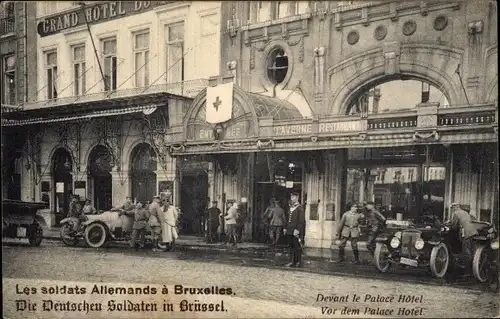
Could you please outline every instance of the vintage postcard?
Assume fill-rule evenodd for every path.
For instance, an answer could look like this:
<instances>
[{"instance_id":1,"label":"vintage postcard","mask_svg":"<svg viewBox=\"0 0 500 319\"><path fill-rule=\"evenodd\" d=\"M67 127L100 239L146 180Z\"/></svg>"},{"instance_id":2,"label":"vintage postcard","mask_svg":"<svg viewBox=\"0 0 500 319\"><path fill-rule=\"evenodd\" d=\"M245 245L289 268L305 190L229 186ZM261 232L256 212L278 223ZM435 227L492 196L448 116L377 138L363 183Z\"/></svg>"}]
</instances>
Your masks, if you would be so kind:
<instances>
[{"instance_id":1,"label":"vintage postcard","mask_svg":"<svg viewBox=\"0 0 500 319\"><path fill-rule=\"evenodd\" d=\"M425 1L357 1L3 1L0 6L2 177L2 293L4 318L491 318L499 317L498 39L497 2L489 0Z\"/></svg>"}]
</instances>

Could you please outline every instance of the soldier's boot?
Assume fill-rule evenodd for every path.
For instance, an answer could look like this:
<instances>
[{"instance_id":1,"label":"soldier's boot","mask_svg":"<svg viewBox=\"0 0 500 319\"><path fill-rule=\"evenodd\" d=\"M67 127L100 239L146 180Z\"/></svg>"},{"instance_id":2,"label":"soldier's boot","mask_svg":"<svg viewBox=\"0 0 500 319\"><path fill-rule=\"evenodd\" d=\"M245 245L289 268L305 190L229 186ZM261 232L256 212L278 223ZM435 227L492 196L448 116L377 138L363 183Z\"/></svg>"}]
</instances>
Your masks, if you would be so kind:
<instances>
[{"instance_id":1,"label":"soldier's boot","mask_svg":"<svg viewBox=\"0 0 500 319\"><path fill-rule=\"evenodd\" d=\"M360 264L359 255L359 251L357 250L353 250L354 259L353 263L356 264Z\"/></svg>"},{"instance_id":2,"label":"soldier's boot","mask_svg":"<svg viewBox=\"0 0 500 319\"><path fill-rule=\"evenodd\" d=\"M302 254L303 253L299 252L297 253L296 253L294 261L294 266L297 267L301 267L302 263Z\"/></svg>"},{"instance_id":3,"label":"soldier's boot","mask_svg":"<svg viewBox=\"0 0 500 319\"><path fill-rule=\"evenodd\" d=\"M341 263L345 261L345 251L344 247L339 247L339 259L333 262L337 263Z\"/></svg>"}]
</instances>

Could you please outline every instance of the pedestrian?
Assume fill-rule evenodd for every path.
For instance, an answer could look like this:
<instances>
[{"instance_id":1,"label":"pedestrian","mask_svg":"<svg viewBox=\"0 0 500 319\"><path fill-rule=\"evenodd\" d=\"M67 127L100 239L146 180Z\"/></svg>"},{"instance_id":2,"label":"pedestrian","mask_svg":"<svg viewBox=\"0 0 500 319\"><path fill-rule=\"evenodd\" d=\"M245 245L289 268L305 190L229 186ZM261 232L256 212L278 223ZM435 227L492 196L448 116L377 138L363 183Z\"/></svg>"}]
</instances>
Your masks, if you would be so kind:
<instances>
[{"instance_id":1,"label":"pedestrian","mask_svg":"<svg viewBox=\"0 0 500 319\"><path fill-rule=\"evenodd\" d=\"M273 246L277 246L276 245L283 232L283 228L286 222L286 218L284 209L280 207L279 201L274 200L274 207L272 211L270 217L270 239Z\"/></svg>"},{"instance_id":2,"label":"pedestrian","mask_svg":"<svg viewBox=\"0 0 500 319\"><path fill-rule=\"evenodd\" d=\"M466 211L462 209L458 203L452 203L450 207L451 215L451 229L458 232L462 245L462 252L466 260L466 265L471 266L472 259L473 245L473 236L479 235L477 229L473 224L473 217Z\"/></svg>"},{"instance_id":3,"label":"pedestrian","mask_svg":"<svg viewBox=\"0 0 500 319\"><path fill-rule=\"evenodd\" d=\"M132 200L132 197L128 196L127 196L124 204L112 208L111 211L122 211L127 215L133 215L135 208L135 206Z\"/></svg>"},{"instance_id":4,"label":"pedestrian","mask_svg":"<svg viewBox=\"0 0 500 319\"><path fill-rule=\"evenodd\" d=\"M177 220L179 215L177 210L174 206L170 204L170 201L167 197L163 202L163 206L161 206L161 212L159 220L160 220L161 232L161 242L164 244L170 245L172 251L174 249L175 241L178 237L177 228Z\"/></svg>"},{"instance_id":5,"label":"pedestrian","mask_svg":"<svg viewBox=\"0 0 500 319\"><path fill-rule=\"evenodd\" d=\"M85 220L85 216L82 213L82 207L79 201L79 196L77 195L73 195L69 206L69 209L67 217L71 217L76 218L73 231L79 232L80 228L81 222Z\"/></svg>"},{"instance_id":6,"label":"pedestrian","mask_svg":"<svg viewBox=\"0 0 500 319\"><path fill-rule=\"evenodd\" d=\"M270 236L270 224L271 216L273 213L273 211L276 206L275 202L276 202L275 198L271 198L268 206L263 213L261 218L260 241L266 242L269 240Z\"/></svg>"},{"instance_id":7,"label":"pedestrian","mask_svg":"<svg viewBox=\"0 0 500 319\"><path fill-rule=\"evenodd\" d=\"M369 230L367 244L367 249L373 256L376 244L376 239L379 234L385 225L386 223L386 219L375 207L375 203L370 201L365 204L364 218L366 218L366 222Z\"/></svg>"},{"instance_id":8,"label":"pedestrian","mask_svg":"<svg viewBox=\"0 0 500 319\"><path fill-rule=\"evenodd\" d=\"M85 215L89 215L96 214L96 210L91 203L91 200L87 198L85 201L85 204L83 208L83 214Z\"/></svg>"},{"instance_id":9,"label":"pedestrian","mask_svg":"<svg viewBox=\"0 0 500 319\"><path fill-rule=\"evenodd\" d=\"M153 234L151 228L148 224L149 219L150 215L149 211L139 202L137 202L135 207L134 222L132 229L132 232L130 242L130 248L137 248L136 241L138 236L141 240L149 230ZM141 244L144 241L140 240Z\"/></svg>"},{"instance_id":10,"label":"pedestrian","mask_svg":"<svg viewBox=\"0 0 500 319\"><path fill-rule=\"evenodd\" d=\"M224 218L226 222L226 227L227 243L228 247L231 243L232 240L232 246L236 246L237 240L237 231L238 223L237 225L238 213L238 205L235 201L229 209L226 216Z\"/></svg>"},{"instance_id":11,"label":"pedestrian","mask_svg":"<svg viewBox=\"0 0 500 319\"><path fill-rule=\"evenodd\" d=\"M340 239L339 252L339 259L337 262L345 262L345 247L348 239L350 239L352 249L354 257L354 264L360 264L357 242L360 235L360 230L359 225L363 215L358 212L358 205L354 204L351 204L350 210L344 213L341 219L338 224L337 229L337 238Z\"/></svg>"},{"instance_id":12,"label":"pedestrian","mask_svg":"<svg viewBox=\"0 0 500 319\"><path fill-rule=\"evenodd\" d=\"M245 222L247 217L246 205L245 205L241 202L237 204L237 217L236 238L236 242L238 243L242 243L243 241L243 231L245 226Z\"/></svg>"},{"instance_id":13,"label":"pedestrian","mask_svg":"<svg viewBox=\"0 0 500 319\"><path fill-rule=\"evenodd\" d=\"M300 267L302 258L302 246L304 241L305 231L305 214L303 209L299 202L299 194L294 192L290 196L290 201L291 203L289 211L288 220L284 229L283 232L287 237L287 242L289 247L290 255L290 262L284 266L289 267Z\"/></svg>"},{"instance_id":14,"label":"pedestrian","mask_svg":"<svg viewBox=\"0 0 500 319\"><path fill-rule=\"evenodd\" d=\"M157 196L153 196L153 198L152 202L149 206L148 211L149 209L150 216L148 221L148 225L151 227L153 239L153 251L158 251L157 246L158 248L158 243L161 232L160 216L161 212L160 203L160 196L156 195Z\"/></svg>"},{"instance_id":15,"label":"pedestrian","mask_svg":"<svg viewBox=\"0 0 500 319\"><path fill-rule=\"evenodd\" d=\"M207 210L206 214L207 226L206 225L207 231L207 242L213 242L217 241L218 233L219 221L219 217L222 213L218 207L218 201L212 201L212 206Z\"/></svg>"}]
</instances>

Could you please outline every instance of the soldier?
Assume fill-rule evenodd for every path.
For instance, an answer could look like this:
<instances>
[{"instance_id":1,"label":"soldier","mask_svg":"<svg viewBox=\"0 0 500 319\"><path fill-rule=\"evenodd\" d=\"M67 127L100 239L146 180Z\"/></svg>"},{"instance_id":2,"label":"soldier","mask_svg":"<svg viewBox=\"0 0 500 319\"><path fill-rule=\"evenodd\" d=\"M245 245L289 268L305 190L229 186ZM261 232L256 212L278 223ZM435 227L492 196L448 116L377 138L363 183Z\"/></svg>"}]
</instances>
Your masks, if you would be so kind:
<instances>
[{"instance_id":1,"label":"soldier","mask_svg":"<svg viewBox=\"0 0 500 319\"><path fill-rule=\"evenodd\" d=\"M150 214L148 210L144 208L142 204L139 201L136 206L134 217L134 222L131 236L130 245L131 248L137 247L136 242L137 235L144 236L146 231L150 230L148 223Z\"/></svg>"},{"instance_id":2,"label":"soldier","mask_svg":"<svg viewBox=\"0 0 500 319\"><path fill-rule=\"evenodd\" d=\"M213 242L217 241L217 237L218 233L217 230L219 226L219 216L221 215L221 211L220 210L217 206L218 206L218 201L212 201L212 207L209 208L206 213L206 218L207 224L206 228L207 230L207 234L206 238L207 242Z\"/></svg>"},{"instance_id":3,"label":"soldier","mask_svg":"<svg viewBox=\"0 0 500 319\"><path fill-rule=\"evenodd\" d=\"M74 231L79 231L80 229L81 221L85 221L85 217L82 212L82 207L79 201L79 196L77 195L73 195L69 206L69 211L67 217L73 217L78 219L78 220L74 226Z\"/></svg>"},{"instance_id":4,"label":"soldier","mask_svg":"<svg viewBox=\"0 0 500 319\"><path fill-rule=\"evenodd\" d=\"M135 205L134 205L131 197L127 195L125 203L122 205L112 208L111 211L116 211L123 210L125 213L125 215L133 215L135 209Z\"/></svg>"},{"instance_id":5,"label":"soldier","mask_svg":"<svg viewBox=\"0 0 500 319\"><path fill-rule=\"evenodd\" d=\"M293 192L290 196L291 205L289 211L287 223L283 231L286 236L290 251L290 262L284 266L288 267L300 267L301 263L302 253L302 245L304 240L305 232L305 216L304 211L298 200L300 194Z\"/></svg>"},{"instance_id":6,"label":"soldier","mask_svg":"<svg viewBox=\"0 0 500 319\"><path fill-rule=\"evenodd\" d=\"M366 221L369 229L367 244L367 248L373 256L376 244L376 238L380 232L382 227L386 224L386 218L375 208L375 204L372 202L367 202L365 205L366 209L365 214Z\"/></svg>"},{"instance_id":7,"label":"soldier","mask_svg":"<svg viewBox=\"0 0 500 319\"><path fill-rule=\"evenodd\" d=\"M358 213L358 205L352 204L349 211L345 212L342 217L338 224L337 231L337 236L340 240L339 251L339 259L337 262L345 262L345 247L348 239L350 239L351 243L352 250L354 255L354 263L359 265L359 253L357 243L358 239L360 235L360 230L359 226L361 217L362 219L362 214Z\"/></svg>"},{"instance_id":8,"label":"soldier","mask_svg":"<svg viewBox=\"0 0 500 319\"><path fill-rule=\"evenodd\" d=\"M159 238L161 233L161 213L162 215L160 204L160 196L155 195L157 196L153 196L153 200L148 209L150 215L148 223L152 230L153 240L153 251L157 251L157 247Z\"/></svg>"},{"instance_id":9,"label":"soldier","mask_svg":"<svg viewBox=\"0 0 500 319\"><path fill-rule=\"evenodd\" d=\"M473 236L478 235L476 227L472 224L473 220L472 216L467 212L461 209L460 204L454 203L450 205L451 215L452 213L451 222L451 228L458 231L461 231L460 237L462 241L462 251L467 259L467 264L469 265L471 261L472 257L473 245Z\"/></svg>"}]
</instances>

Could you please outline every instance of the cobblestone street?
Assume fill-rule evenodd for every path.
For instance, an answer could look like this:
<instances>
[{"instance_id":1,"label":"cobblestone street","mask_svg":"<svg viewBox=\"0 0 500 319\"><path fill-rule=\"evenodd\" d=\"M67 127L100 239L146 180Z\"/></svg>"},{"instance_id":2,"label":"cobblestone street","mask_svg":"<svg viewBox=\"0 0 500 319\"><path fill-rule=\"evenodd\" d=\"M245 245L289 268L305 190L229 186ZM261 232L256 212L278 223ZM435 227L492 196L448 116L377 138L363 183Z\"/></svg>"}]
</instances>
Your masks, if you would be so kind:
<instances>
[{"instance_id":1,"label":"cobblestone street","mask_svg":"<svg viewBox=\"0 0 500 319\"><path fill-rule=\"evenodd\" d=\"M295 317L300 313L300 317L335 317L348 315L339 313L345 307L360 310L359 316L366 317L373 315L408 317L409 314L397 316L398 308L416 309L415 317L492 317L498 314L498 295L475 290L433 285L413 284L398 280L397 275L391 280L372 279L322 274L279 268L249 267L253 262L235 258L224 263L217 259L195 258L179 252L173 253L134 252L123 248L97 251L84 248L69 248L48 242L39 249L16 245L3 246L4 310L8 318L26 318L25 313L16 311L14 300L23 298L16 294L16 285L23 286L86 285L96 283L116 286L120 283L144 285L149 284L166 285L171 292L175 284L191 287L231 287L234 296L186 296L169 294L167 300L177 305L183 298L203 302L224 300L225 313L209 313L210 317ZM424 298L421 303L386 303L370 302L368 295L372 297L408 295ZM83 316L85 314L44 312L36 314L43 318ZM341 297L348 296L348 300L336 302L318 301L318 294ZM199 313L176 312L174 317L202 317ZM104 311L92 315L92 317L112 317L117 314ZM100 298L109 299L114 296L89 295L87 299ZM151 317L164 318L166 313L156 312ZM362 298L357 302L351 301L355 293ZM58 299L68 298L75 301L75 297L58 295ZM36 301L40 294L26 297ZM393 309L394 313L380 312L384 309L389 310ZM137 313L127 317L143 317ZM331 307L331 313L321 307ZM375 309L365 313L367 307ZM117 318L126 316L122 312ZM78 295L78 302L84 298ZM334 314L332 309L339 309Z\"/></svg>"}]
</instances>

